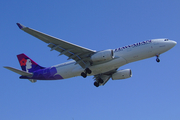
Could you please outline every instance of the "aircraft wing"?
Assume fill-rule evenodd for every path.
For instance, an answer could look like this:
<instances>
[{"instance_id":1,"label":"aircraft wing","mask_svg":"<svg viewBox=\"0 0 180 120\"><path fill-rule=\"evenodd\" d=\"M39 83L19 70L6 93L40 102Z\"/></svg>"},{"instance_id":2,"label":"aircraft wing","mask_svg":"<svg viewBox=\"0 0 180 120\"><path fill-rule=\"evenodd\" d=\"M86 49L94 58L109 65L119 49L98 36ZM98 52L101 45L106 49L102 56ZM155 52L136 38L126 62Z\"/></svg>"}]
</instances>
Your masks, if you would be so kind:
<instances>
[{"instance_id":1,"label":"aircraft wing","mask_svg":"<svg viewBox=\"0 0 180 120\"><path fill-rule=\"evenodd\" d=\"M51 48L51 52L53 50L55 50L59 52L61 53L58 55L64 55L68 56L68 60L71 59L75 60L76 62L76 64L80 64L81 67L85 68L86 66L86 64L88 64L90 59L90 55L96 52L96 51L79 46L63 40L59 39L43 33L30 28L26 27L19 23L17 23L18 27L22 30L41 40L44 41L44 42L50 44L47 46Z\"/></svg>"}]
</instances>

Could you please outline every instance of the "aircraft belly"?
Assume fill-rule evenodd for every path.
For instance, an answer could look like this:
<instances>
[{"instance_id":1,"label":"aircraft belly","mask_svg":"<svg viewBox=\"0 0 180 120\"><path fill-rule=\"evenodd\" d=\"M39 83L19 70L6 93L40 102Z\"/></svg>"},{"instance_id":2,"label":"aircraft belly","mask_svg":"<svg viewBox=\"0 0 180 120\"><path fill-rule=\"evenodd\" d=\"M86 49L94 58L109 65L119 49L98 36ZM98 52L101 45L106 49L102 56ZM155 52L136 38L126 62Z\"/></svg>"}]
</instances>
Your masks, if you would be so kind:
<instances>
[{"instance_id":1,"label":"aircraft belly","mask_svg":"<svg viewBox=\"0 0 180 120\"><path fill-rule=\"evenodd\" d=\"M95 65L96 66L91 66L90 69L92 70L92 74L94 75L102 73L107 72L114 69L119 68L121 66L125 65L127 63L125 59L122 57L118 57L120 58L117 58L111 61L101 64Z\"/></svg>"}]
</instances>

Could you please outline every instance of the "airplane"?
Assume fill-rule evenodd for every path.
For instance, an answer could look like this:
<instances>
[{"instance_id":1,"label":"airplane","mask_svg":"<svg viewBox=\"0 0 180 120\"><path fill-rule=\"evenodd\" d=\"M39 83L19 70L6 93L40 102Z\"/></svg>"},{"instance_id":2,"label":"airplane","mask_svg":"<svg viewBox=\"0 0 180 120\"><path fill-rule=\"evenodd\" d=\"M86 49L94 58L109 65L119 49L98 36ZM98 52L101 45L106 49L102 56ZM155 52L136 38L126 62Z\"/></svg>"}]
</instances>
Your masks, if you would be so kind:
<instances>
[{"instance_id":1,"label":"airplane","mask_svg":"<svg viewBox=\"0 0 180 120\"><path fill-rule=\"evenodd\" d=\"M22 75L18 78L23 79L28 79L33 83L39 80L56 80L65 79L78 76L81 76L85 78L92 75L94 76L94 86L98 87L105 85L110 78L113 80L119 80L128 78L132 77L132 73L131 69L117 70L122 66L129 63L145 59L156 56L156 61L160 63L159 55L169 50L174 47L177 43L176 41L170 40L166 38L158 39L153 39L140 42L134 44L128 45L114 49L109 49L101 51L97 51L93 50L73 44L69 42L56 38L38 31L25 26L17 22L18 27L22 30L39 39L48 44L51 49L51 51L55 50L59 52L59 55L65 55L69 58L67 60L74 59L71 61L49 67L43 67L39 65L30 58L23 53L18 55L17 56L22 70L17 69L12 67L4 66L6 68L16 73Z\"/></svg>"}]
</instances>

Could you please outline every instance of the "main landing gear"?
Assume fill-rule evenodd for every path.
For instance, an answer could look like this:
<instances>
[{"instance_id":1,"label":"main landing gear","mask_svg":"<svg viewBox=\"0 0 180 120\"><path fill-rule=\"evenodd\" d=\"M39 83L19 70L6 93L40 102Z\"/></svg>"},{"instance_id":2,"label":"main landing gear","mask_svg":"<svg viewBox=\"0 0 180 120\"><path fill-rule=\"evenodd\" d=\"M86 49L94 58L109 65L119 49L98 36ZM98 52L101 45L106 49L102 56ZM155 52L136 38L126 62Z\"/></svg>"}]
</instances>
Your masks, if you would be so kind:
<instances>
[{"instance_id":1,"label":"main landing gear","mask_svg":"<svg viewBox=\"0 0 180 120\"><path fill-rule=\"evenodd\" d=\"M94 86L99 87L100 83L103 83L104 82L103 79L99 78L98 81L94 82Z\"/></svg>"},{"instance_id":2,"label":"main landing gear","mask_svg":"<svg viewBox=\"0 0 180 120\"><path fill-rule=\"evenodd\" d=\"M91 74L93 72L88 68L86 68L84 72L81 73L81 76L85 78L87 77L87 74Z\"/></svg>"},{"instance_id":3,"label":"main landing gear","mask_svg":"<svg viewBox=\"0 0 180 120\"><path fill-rule=\"evenodd\" d=\"M156 55L157 58L156 59L157 62L160 62L159 55Z\"/></svg>"}]
</instances>

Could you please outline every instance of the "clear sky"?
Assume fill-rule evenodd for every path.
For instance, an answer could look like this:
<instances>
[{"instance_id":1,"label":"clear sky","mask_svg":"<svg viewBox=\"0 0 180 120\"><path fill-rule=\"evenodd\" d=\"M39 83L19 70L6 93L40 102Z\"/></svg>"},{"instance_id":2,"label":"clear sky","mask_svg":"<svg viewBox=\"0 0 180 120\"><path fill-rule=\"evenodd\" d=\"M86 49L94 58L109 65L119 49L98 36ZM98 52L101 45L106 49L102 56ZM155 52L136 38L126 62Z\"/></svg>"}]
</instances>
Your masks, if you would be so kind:
<instances>
[{"instance_id":1,"label":"clear sky","mask_svg":"<svg viewBox=\"0 0 180 120\"><path fill-rule=\"evenodd\" d=\"M180 69L179 43L180 37L180 0L87 0L52 0L48 1L44 0L1 0L0 3L0 52L1 56L0 63L0 73L1 77L0 81L0 120L121 120L180 120ZM24 53L42 66L47 67L67 61L67 56L62 56L58 57L58 52L54 51L50 51L46 44L22 31L17 27L16 22L19 22L29 27L84 47L96 50L112 49L139 42L146 40L158 38L168 38L174 40L178 43L175 47L160 56L161 62L157 63L155 57L148 59L132 63L121 67L120 69L130 68L133 74L132 78L116 81L109 80L106 85L98 88L94 87L92 76L85 78L77 77L64 80L50 81L39 81L33 84L26 80L19 79L19 75L3 68L3 66L11 66L20 69L20 66L16 57L17 54Z\"/></svg>"}]
</instances>

